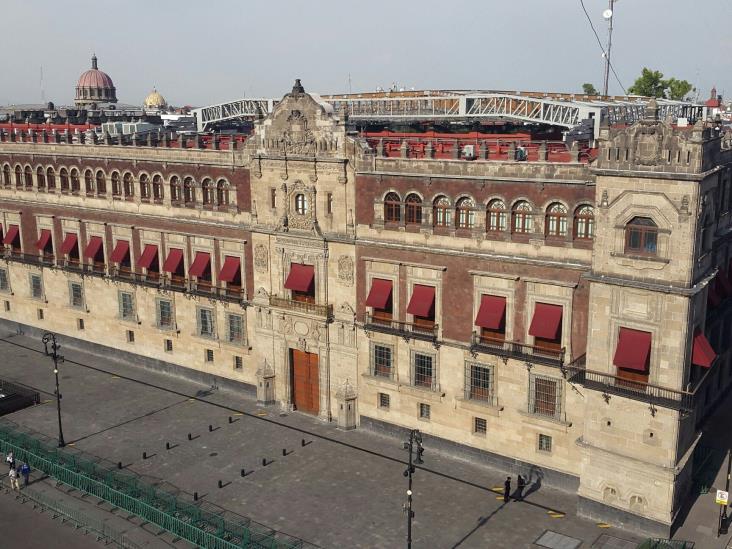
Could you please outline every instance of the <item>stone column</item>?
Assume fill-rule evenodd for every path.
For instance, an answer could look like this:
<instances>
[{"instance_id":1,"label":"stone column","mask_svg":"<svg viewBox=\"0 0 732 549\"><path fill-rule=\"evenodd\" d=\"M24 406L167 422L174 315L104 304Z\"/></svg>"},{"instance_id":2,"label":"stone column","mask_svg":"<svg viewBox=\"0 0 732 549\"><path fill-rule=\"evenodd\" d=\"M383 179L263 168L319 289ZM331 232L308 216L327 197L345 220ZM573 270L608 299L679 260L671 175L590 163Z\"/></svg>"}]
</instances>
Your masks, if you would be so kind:
<instances>
[{"instance_id":1,"label":"stone column","mask_svg":"<svg viewBox=\"0 0 732 549\"><path fill-rule=\"evenodd\" d=\"M426 144L425 151L425 158L431 159L434 155L434 150L433 146L432 141L430 141Z\"/></svg>"},{"instance_id":2,"label":"stone column","mask_svg":"<svg viewBox=\"0 0 732 549\"><path fill-rule=\"evenodd\" d=\"M379 139L376 150L377 157L383 157L384 155L384 144L383 139Z\"/></svg>"},{"instance_id":3,"label":"stone column","mask_svg":"<svg viewBox=\"0 0 732 549\"><path fill-rule=\"evenodd\" d=\"M265 359L264 365L256 371L257 385L256 391L257 395L257 403L264 405L272 405L276 404L275 393L275 372Z\"/></svg>"},{"instance_id":4,"label":"stone column","mask_svg":"<svg viewBox=\"0 0 732 549\"><path fill-rule=\"evenodd\" d=\"M515 142L511 141L509 145L508 154L508 160L516 160L516 149Z\"/></svg>"},{"instance_id":5,"label":"stone column","mask_svg":"<svg viewBox=\"0 0 732 549\"><path fill-rule=\"evenodd\" d=\"M460 158L460 153L459 144L458 140L454 140L453 144L452 155L452 159L456 160Z\"/></svg>"},{"instance_id":6,"label":"stone column","mask_svg":"<svg viewBox=\"0 0 732 549\"><path fill-rule=\"evenodd\" d=\"M539 161L546 162L548 159L548 154L547 143L546 141L542 141L538 151Z\"/></svg>"},{"instance_id":7,"label":"stone column","mask_svg":"<svg viewBox=\"0 0 732 549\"><path fill-rule=\"evenodd\" d=\"M408 158L409 150L409 146L406 140L402 140L402 142L400 148L400 157L404 159Z\"/></svg>"},{"instance_id":8,"label":"stone column","mask_svg":"<svg viewBox=\"0 0 732 549\"><path fill-rule=\"evenodd\" d=\"M357 411L356 406L357 395L355 390L348 380L337 390L335 397L338 409L337 420L337 428L345 430L350 430L356 428Z\"/></svg>"},{"instance_id":9,"label":"stone column","mask_svg":"<svg viewBox=\"0 0 732 549\"><path fill-rule=\"evenodd\" d=\"M478 150L479 159L483 160L487 160L488 156L488 147L484 140L482 141L479 146L479 152Z\"/></svg>"}]
</instances>

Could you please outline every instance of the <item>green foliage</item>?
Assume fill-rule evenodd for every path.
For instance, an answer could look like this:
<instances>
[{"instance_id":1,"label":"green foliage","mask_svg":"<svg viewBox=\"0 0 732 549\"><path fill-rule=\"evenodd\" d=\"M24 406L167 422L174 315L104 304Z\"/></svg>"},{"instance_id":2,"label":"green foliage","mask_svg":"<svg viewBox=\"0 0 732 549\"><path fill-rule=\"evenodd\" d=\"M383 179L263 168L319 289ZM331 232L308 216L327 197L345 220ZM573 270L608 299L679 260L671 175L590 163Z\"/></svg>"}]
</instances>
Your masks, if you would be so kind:
<instances>
[{"instance_id":1,"label":"green foliage","mask_svg":"<svg viewBox=\"0 0 732 549\"><path fill-rule=\"evenodd\" d=\"M678 100L684 99L690 92L694 90L693 86L686 80L678 80L675 78L664 79L664 75L659 71L654 71L644 67L641 74L634 83L628 90L629 93L648 97L663 98Z\"/></svg>"},{"instance_id":2,"label":"green foliage","mask_svg":"<svg viewBox=\"0 0 732 549\"><path fill-rule=\"evenodd\" d=\"M585 83L583 84L582 85L583 93L586 95L599 95L598 91L596 89L593 84L589 83Z\"/></svg>"}]
</instances>

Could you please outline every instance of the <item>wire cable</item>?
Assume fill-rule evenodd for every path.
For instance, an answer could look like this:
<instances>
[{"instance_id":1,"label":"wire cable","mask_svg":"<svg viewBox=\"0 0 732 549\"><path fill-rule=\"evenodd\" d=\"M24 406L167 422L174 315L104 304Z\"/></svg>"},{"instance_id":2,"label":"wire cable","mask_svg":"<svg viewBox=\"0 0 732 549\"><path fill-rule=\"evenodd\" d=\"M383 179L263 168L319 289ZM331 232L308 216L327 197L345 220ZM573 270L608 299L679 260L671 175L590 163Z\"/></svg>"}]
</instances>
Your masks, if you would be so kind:
<instances>
[{"instance_id":1,"label":"wire cable","mask_svg":"<svg viewBox=\"0 0 732 549\"><path fill-rule=\"evenodd\" d=\"M604 58L608 61L610 68L618 84L623 91L625 96L627 95L627 91L621 82L618 76L612 63L607 56L607 52L606 52L601 40L588 13L583 0L579 0L583 11L589 23L593 33L603 54Z\"/></svg>"}]
</instances>

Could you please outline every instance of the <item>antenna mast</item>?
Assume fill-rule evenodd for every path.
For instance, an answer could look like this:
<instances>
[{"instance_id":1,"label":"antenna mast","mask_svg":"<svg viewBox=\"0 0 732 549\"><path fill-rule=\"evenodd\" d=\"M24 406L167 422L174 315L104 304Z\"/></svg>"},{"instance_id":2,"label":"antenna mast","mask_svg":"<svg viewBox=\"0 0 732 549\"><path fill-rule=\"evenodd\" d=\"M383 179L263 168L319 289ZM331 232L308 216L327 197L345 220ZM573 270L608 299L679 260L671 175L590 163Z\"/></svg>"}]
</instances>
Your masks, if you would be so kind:
<instances>
[{"instance_id":1,"label":"antenna mast","mask_svg":"<svg viewBox=\"0 0 732 549\"><path fill-rule=\"evenodd\" d=\"M615 0L609 0L609 8L603 12L603 16L608 22L608 38L607 45L604 57L605 57L605 62L603 86L603 95L608 96L608 90L610 66L610 58L612 43L613 22L614 16L614 4Z\"/></svg>"}]
</instances>

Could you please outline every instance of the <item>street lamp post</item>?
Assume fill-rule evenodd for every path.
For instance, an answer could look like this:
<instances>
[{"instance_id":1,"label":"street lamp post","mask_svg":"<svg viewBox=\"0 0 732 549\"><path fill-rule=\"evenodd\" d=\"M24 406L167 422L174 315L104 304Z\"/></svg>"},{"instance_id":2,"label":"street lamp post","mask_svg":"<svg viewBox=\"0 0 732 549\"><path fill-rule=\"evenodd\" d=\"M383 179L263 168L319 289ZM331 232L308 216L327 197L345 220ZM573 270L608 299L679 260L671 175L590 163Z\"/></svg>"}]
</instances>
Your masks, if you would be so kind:
<instances>
[{"instance_id":1,"label":"street lamp post","mask_svg":"<svg viewBox=\"0 0 732 549\"><path fill-rule=\"evenodd\" d=\"M408 466L403 475L408 478L407 502L404 507L407 514L407 548L411 549L412 537L412 519L414 516L412 509L412 475L416 470L413 464L423 464L422 456L424 451L422 444L422 436L419 430L411 430L408 441L404 443L403 448L409 451L409 459ZM416 448L416 456L413 455Z\"/></svg>"},{"instance_id":2,"label":"street lamp post","mask_svg":"<svg viewBox=\"0 0 732 549\"><path fill-rule=\"evenodd\" d=\"M55 392L57 404L58 424L59 431L58 440L58 447L64 447L65 445L62 428L61 413L61 404L60 406L61 395L59 389L58 363L64 361L64 357L58 354L58 350L62 347L57 342L55 334L48 332L43 335L42 339L46 356L51 356L54 364L55 386Z\"/></svg>"}]
</instances>

